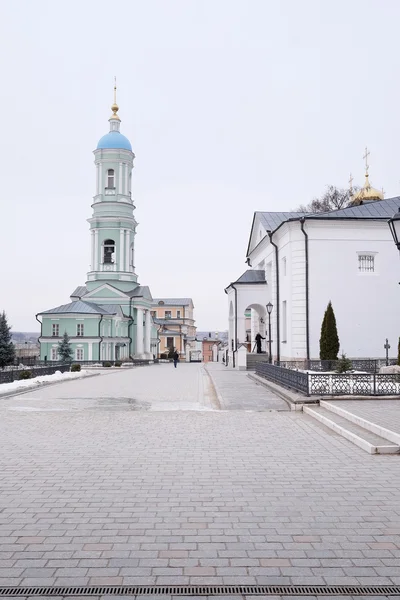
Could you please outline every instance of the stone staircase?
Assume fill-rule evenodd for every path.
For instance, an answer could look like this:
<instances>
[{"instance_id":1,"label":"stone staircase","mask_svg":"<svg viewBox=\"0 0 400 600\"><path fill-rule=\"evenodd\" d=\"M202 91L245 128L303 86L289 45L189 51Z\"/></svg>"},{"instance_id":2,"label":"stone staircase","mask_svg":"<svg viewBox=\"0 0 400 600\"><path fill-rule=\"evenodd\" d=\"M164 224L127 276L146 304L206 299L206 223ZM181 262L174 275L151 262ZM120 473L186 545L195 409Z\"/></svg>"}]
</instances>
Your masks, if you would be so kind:
<instances>
[{"instance_id":1,"label":"stone staircase","mask_svg":"<svg viewBox=\"0 0 400 600\"><path fill-rule=\"evenodd\" d=\"M260 362L268 362L268 355L265 353L258 354L256 353L248 353L246 357L246 369L248 370L255 371L256 367L256 364Z\"/></svg>"},{"instance_id":2,"label":"stone staircase","mask_svg":"<svg viewBox=\"0 0 400 600\"><path fill-rule=\"evenodd\" d=\"M324 425L358 446L370 454L395 454L400 453L400 434L380 426L348 411L340 407L340 401L333 402L321 400L319 406L303 406L303 412L304 412Z\"/></svg>"}]
</instances>

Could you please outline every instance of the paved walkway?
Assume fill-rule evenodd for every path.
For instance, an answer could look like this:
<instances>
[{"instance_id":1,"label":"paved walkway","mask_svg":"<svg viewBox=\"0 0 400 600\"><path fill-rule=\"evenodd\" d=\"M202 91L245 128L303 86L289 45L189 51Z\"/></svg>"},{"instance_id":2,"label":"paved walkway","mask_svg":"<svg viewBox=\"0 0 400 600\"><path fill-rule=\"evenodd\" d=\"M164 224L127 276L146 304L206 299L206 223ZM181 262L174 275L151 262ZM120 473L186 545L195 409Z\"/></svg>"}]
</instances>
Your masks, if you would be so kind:
<instances>
[{"instance_id":1,"label":"paved walkway","mask_svg":"<svg viewBox=\"0 0 400 600\"><path fill-rule=\"evenodd\" d=\"M257 411L272 410L284 411L289 410L288 404L274 393L263 386L250 379L246 371L237 371L226 367L220 363L207 363L206 368L212 378L219 397L221 408L225 410L253 410Z\"/></svg>"},{"instance_id":2,"label":"paved walkway","mask_svg":"<svg viewBox=\"0 0 400 600\"><path fill-rule=\"evenodd\" d=\"M205 391L204 371L201 365L180 365L176 371L169 364L135 369L49 387L0 402L0 585L209 584L339 584L351 585L400 584L400 456L371 456L301 413L254 410L217 410L204 400L213 394ZM174 405L185 410L166 410Z\"/></svg>"}]
</instances>

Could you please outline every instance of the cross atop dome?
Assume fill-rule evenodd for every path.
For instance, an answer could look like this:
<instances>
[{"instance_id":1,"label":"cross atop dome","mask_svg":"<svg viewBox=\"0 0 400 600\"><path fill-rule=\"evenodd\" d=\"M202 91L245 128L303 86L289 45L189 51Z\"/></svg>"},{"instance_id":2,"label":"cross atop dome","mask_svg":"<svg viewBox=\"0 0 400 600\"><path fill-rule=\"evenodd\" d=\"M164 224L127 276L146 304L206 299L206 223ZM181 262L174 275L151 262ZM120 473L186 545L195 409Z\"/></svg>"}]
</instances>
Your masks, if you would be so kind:
<instances>
[{"instance_id":1,"label":"cross atop dome","mask_svg":"<svg viewBox=\"0 0 400 600\"><path fill-rule=\"evenodd\" d=\"M115 120L120 121L120 118L117 113L119 109L119 107L116 100L116 92L117 88L116 83L116 77L114 77L114 102L111 107L111 109L113 112L113 113L109 120Z\"/></svg>"},{"instance_id":2,"label":"cross atop dome","mask_svg":"<svg viewBox=\"0 0 400 600\"><path fill-rule=\"evenodd\" d=\"M119 108L117 101L116 94L117 90L116 79L114 76L114 101L111 106L112 114L109 119L110 127L109 133L103 136L98 143L97 150L102 149L104 150L109 149L122 149L132 152L132 147L130 141L125 136L120 133L120 126L121 120L118 114Z\"/></svg>"}]
</instances>

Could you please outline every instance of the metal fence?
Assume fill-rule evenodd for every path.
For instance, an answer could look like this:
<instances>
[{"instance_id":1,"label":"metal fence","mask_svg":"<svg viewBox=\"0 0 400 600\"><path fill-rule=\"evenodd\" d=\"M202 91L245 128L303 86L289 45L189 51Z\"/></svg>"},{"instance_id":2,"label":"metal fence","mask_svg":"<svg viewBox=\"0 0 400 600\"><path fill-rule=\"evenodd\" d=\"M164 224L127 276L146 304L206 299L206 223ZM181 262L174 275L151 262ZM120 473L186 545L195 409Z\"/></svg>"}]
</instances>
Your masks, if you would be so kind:
<instances>
[{"instance_id":1,"label":"metal fence","mask_svg":"<svg viewBox=\"0 0 400 600\"><path fill-rule=\"evenodd\" d=\"M27 369L18 369L0 370L0 384L5 383L9 383L14 381L21 380L26 377L20 374L28 371L31 373L30 378L46 375L51 375L58 371L62 372L62 373L70 370L70 364L64 364L66 363L49 366L39 366L31 367Z\"/></svg>"},{"instance_id":2,"label":"metal fence","mask_svg":"<svg viewBox=\"0 0 400 600\"><path fill-rule=\"evenodd\" d=\"M278 366L293 370L309 370L319 372L336 371L340 363L340 360L314 360L300 359L302 360L276 361L273 363ZM376 359L368 359L348 358L351 362L353 370L371 373L378 373L380 368L387 365L393 365L397 364L397 358L388 359L388 360L380 358Z\"/></svg>"},{"instance_id":3,"label":"metal fence","mask_svg":"<svg viewBox=\"0 0 400 600\"><path fill-rule=\"evenodd\" d=\"M363 374L351 373L336 373L332 374L312 373L307 373L267 363L258 363L256 367L256 374L285 387L293 389L309 396L337 396L341 395L358 396L400 396L400 374L391 374L367 373Z\"/></svg>"}]
</instances>

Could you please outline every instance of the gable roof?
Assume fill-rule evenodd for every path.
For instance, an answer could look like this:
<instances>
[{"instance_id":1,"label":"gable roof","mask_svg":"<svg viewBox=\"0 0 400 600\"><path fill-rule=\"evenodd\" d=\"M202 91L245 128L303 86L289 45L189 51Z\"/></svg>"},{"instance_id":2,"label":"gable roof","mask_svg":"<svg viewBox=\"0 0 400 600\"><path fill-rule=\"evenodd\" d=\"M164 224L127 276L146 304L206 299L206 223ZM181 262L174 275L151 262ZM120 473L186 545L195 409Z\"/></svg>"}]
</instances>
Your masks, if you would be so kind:
<instances>
[{"instance_id":1,"label":"gable roof","mask_svg":"<svg viewBox=\"0 0 400 600\"><path fill-rule=\"evenodd\" d=\"M158 305L161 301L166 306L185 306L189 305L193 302L191 298L153 298L153 303Z\"/></svg>"},{"instance_id":2,"label":"gable roof","mask_svg":"<svg viewBox=\"0 0 400 600\"><path fill-rule=\"evenodd\" d=\"M233 283L240 284L251 284L266 283L265 274L265 270L252 270L248 269Z\"/></svg>"},{"instance_id":3,"label":"gable roof","mask_svg":"<svg viewBox=\"0 0 400 600\"><path fill-rule=\"evenodd\" d=\"M137 286L137 287L132 290L133 291L127 292L128 296L133 298L136 297L142 297L149 300L153 301L149 286Z\"/></svg>"},{"instance_id":4,"label":"gable roof","mask_svg":"<svg viewBox=\"0 0 400 600\"><path fill-rule=\"evenodd\" d=\"M285 222L298 220L302 218L309 219L328 220L335 219L386 220L390 219L400 209L400 196L386 199L368 202L356 206L352 206L327 212L319 213L287 212L262 212L258 211L254 213L253 221L250 233L246 256L249 257L251 240L256 219L263 225L267 232L274 232Z\"/></svg>"},{"instance_id":5,"label":"gable roof","mask_svg":"<svg viewBox=\"0 0 400 600\"><path fill-rule=\"evenodd\" d=\"M84 295L88 293L88 290L86 286L78 286L73 292L70 296L71 298L75 297L80 298L84 296Z\"/></svg>"},{"instance_id":6,"label":"gable roof","mask_svg":"<svg viewBox=\"0 0 400 600\"><path fill-rule=\"evenodd\" d=\"M366 202L362 204L324 213L317 213L307 214L305 218L326 219L381 219L386 220L392 218L395 213L399 210L400 202L400 197L395 197L381 200Z\"/></svg>"},{"instance_id":7,"label":"gable roof","mask_svg":"<svg viewBox=\"0 0 400 600\"><path fill-rule=\"evenodd\" d=\"M39 315L48 314L59 314L63 313L76 314L101 314L105 315L108 314L116 314L113 310L113 306L107 307L107 309L94 303L77 300L79 301L74 301L65 305L62 305L46 311L42 311Z\"/></svg>"}]
</instances>

